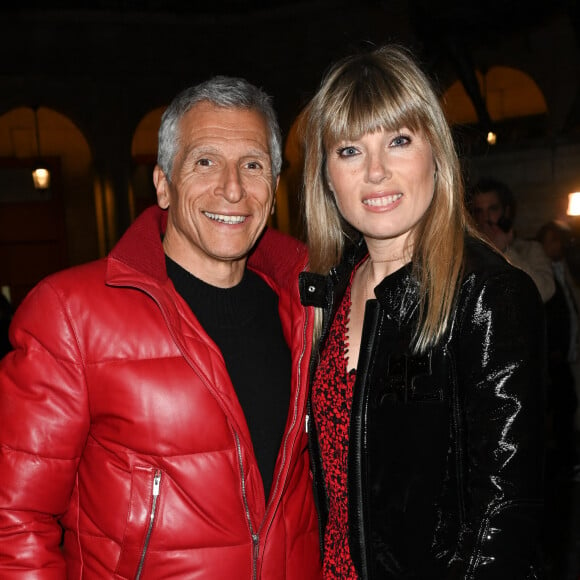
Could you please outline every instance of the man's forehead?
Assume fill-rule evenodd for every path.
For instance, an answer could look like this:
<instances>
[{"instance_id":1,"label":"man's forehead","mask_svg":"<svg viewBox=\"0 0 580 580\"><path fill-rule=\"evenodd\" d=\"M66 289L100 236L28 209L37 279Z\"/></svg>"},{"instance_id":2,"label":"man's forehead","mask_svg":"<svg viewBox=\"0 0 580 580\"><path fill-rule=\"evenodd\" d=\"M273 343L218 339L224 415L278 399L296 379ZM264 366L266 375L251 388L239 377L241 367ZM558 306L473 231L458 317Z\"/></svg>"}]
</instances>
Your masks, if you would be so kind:
<instances>
[{"instance_id":1,"label":"man's forehead","mask_svg":"<svg viewBox=\"0 0 580 580\"><path fill-rule=\"evenodd\" d=\"M494 191L487 191L485 192L480 192L475 195L473 201L474 205L481 206L489 207L497 205L501 205L499 195Z\"/></svg>"},{"instance_id":2,"label":"man's forehead","mask_svg":"<svg viewBox=\"0 0 580 580\"><path fill-rule=\"evenodd\" d=\"M222 140L210 136L205 138L202 137L191 142L188 151L193 154L218 154L222 153L226 150L234 150L241 154L263 157L269 157L269 152L267 145L263 147L251 140L246 140L241 138L230 140Z\"/></svg>"},{"instance_id":3,"label":"man's forehead","mask_svg":"<svg viewBox=\"0 0 580 580\"><path fill-rule=\"evenodd\" d=\"M190 148L200 148L220 150L224 147L246 148L253 149L255 153L261 152L269 155L269 138L266 121L262 115L257 111L249 109L229 109L213 106L208 103L201 103L191 108L183 119L182 128L182 137L189 142Z\"/></svg>"}]
</instances>

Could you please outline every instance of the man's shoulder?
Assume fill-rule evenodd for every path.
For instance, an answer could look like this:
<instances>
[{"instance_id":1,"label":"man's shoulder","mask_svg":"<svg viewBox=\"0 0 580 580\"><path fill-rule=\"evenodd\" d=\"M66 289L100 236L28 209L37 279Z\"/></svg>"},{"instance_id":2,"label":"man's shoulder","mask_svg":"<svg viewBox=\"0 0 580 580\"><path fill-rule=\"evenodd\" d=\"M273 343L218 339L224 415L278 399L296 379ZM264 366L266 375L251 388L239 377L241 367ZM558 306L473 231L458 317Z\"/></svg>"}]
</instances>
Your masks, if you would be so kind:
<instances>
[{"instance_id":1,"label":"man's shoulder","mask_svg":"<svg viewBox=\"0 0 580 580\"><path fill-rule=\"evenodd\" d=\"M297 238L274 228L268 227L264 232L262 237L258 245L265 244L278 248L285 251L292 251L301 256L306 254L306 244L301 241Z\"/></svg>"},{"instance_id":2,"label":"man's shoulder","mask_svg":"<svg viewBox=\"0 0 580 580\"><path fill-rule=\"evenodd\" d=\"M506 275L519 277L520 269L514 266L505 255L486 243L478 239L468 238L466 243L465 260L465 275L474 274L479 277L487 278Z\"/></svg>"},{"instance_id":3,"label":"man's shoulder","mask_svg":"<svg viewBox=\"0 0 580 580\"><path fill-rule=\"evenodd\" d=\"M480 240L469 240L466 245L464 280L472 282L467 285L474 288L484 288L497 294L498 297L502 295L506 296L511 291L519 293L523 296L532 294L540 299L532 278L521 268L513 265L504 255Z\"/></svg>"},{"instance_id":4,"label":"man's shoulder","mask_svg":"<svg viewBox=\"0 0 580 580\"><path fill-rule=\"evenodd\" d=\"M286 284L290 280L296 281L298 272L305 268L307 261L307 249L305 244L296 238L273 228L267 228L253 250L249 258L248 265L253 269L266 275L282 284Z\"/></svg>"},{"instance_id":5,"label":"man's shoulder","mask_svg":"<svg viewBox=\"0 0 580 580\"><path fill-rule=\"evenodd\" d=\"M533 239L529 239L517 237L516 236L510 245L510 248L522 255L527 255L538 254L543 255L544 251L539 241Z\"/></svg>"},{"instance_id":6,"label":"man's shoulder","mask_svg":"<svg viewBox=\"0 0 580 580\"><path fill-rule=\"evenodd\" d=\"M467 272L481 270L485 271L501 269L509 266L508 262L503 254L487 243L477 238L467 237L465 247L465 268Z\"/></svg>"},{"instance_id":7,"label":"man's shoulder","mask_svg":"<svg viewBox=\"0 0 580 580\"><path fill-rule=\"evenodd\" d=\"M97 283L104 283L107 257L73 266L57 271L48 275L37 283L37 287L47 286L67 292L71 290L85 288L89 291L94 288Z\"/></svg>"},{"instance_id":8,"label":"man's shoulder","mask_svg":"<svg viewBox=\"0 0 580 580\"><path fill-rule=\"evenodd\" d=\"M105 286L104 280L105 276L106 264L104 258L87 263L74 266L49 274L38 282L27 294L16 310L13 321L24 326L31 325L38 331L42 329L58 332L60 316L64 308L71 315L86 312L89 308L93 308Z\"/></svg>"}]
</instances>

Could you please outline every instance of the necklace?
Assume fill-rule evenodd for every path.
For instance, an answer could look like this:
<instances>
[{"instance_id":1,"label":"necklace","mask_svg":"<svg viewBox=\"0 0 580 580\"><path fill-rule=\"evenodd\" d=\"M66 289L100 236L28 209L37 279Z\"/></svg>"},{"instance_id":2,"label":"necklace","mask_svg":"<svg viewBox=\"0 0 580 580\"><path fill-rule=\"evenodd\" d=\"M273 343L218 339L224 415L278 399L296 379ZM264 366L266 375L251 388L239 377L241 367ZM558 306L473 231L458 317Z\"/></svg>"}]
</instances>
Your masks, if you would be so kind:
<instances>
[{"instance_id":1,"label":"necklace","mask_svg":"<svg viewBox=\"0 0 580 580\"><path fill-rule=\"evenodd\" d=\"M367 294L374 295L374 289L372 285L371 278L371 266L374 264L390 263L404 260L407 256L405 253L396 257L382 260L374 260L369 256L366 267L367 273Z\"/></svg>"},{"instance_id":2,"label":"necklace","mask_svg":"<svg viewBox=\"0 0 580 580\"><path fill-rule=\"evenodd\" d=\"M389 258L381 260L377 260L373 259L369 256L368 261L374 263L386 263L399 261L405 258L409 255L410 255L414 245L410 245L406 248L404 253L398 256L393 258Z\"/></svg>"},{"instance_id":3,"label":"necklace","mask_svg":"<svg viewBox=\"0 0 580 580\"><path fill-rule=\"evenodd\" d=\"M402 260L407 256L404 255L399 255L398 257L381 260L377 260L371 259L369 256L369 263L379 264L382 263L387 263L394 262Z\"/></svg>"}]
</instances>

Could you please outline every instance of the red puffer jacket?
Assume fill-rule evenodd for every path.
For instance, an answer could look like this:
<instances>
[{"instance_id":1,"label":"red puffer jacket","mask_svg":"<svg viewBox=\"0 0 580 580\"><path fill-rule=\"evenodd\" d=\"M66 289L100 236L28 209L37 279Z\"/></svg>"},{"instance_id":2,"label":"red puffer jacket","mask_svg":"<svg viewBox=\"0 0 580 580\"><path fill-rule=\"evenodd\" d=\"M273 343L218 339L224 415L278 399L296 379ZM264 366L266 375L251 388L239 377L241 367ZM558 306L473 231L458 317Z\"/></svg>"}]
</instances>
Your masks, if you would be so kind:
<instances>
[{"instance_id":1,"label":"red puffer jacket","mask_svg":"<svg viewBox=\"0 0 580 580\"><path fill-rule=\"evenodd\" d=\"M291 346L293 365L291 404L269 501L267 505L248 429L220 353L167 278L161 238L166 216L159 208L150 208L130 227L108 258L49 276L30 293L14 317L10 337L16 349L0 362L0 577L4 579L120 578L163 579L269 579L304 580L320 578L318 526L312 496L305 423L310 324L298 298L298 272L307 260L302 244L269 229L250 258L249 266L263 277L279 295L279 308L285 336ZM66 532L62 546L58 519Z\"/></svg>"}]
</instances>

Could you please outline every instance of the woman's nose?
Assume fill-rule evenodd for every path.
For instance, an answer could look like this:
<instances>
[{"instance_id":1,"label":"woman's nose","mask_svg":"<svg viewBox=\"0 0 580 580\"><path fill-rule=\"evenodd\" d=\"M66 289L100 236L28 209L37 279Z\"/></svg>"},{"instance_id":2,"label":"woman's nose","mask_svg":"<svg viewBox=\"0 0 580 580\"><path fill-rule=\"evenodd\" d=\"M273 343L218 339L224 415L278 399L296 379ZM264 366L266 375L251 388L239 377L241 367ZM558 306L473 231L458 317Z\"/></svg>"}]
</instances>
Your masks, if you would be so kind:
<instances>
[{"instance_id":1,"label":"woman's nose","mask_svg":"<svg viewBox=\"0 0 580 580\"><path fill-rule=\"evenodd\" d=\"M390 173L388 169L385 156L380 153L373 153L368 156L367 175L369 182L374 183L380 183L384 179L389 176Z\"/></svg>"}]
</instances>

